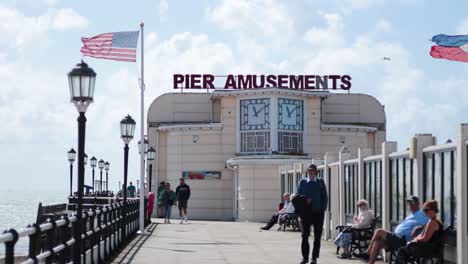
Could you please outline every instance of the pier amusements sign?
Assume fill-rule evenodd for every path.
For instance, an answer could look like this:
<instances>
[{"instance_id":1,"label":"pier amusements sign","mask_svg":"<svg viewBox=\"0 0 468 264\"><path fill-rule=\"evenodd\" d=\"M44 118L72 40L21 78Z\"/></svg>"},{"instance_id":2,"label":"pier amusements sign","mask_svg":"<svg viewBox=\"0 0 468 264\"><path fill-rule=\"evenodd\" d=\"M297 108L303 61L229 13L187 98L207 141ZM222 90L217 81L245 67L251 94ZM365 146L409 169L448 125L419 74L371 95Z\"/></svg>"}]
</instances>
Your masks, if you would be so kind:
<instances>
[{"instance_id":1,"label":"pier amusements sign","mask_svg":"<svg viewBox=\"0 0 468 264\"><path fill-rule=\"evenodd\" d=\"M250 89L273 88L279 88L299 90L350 90L351 86L351 75L262 75L256 75L252 74L242 75L226 75L222 76L209 74L173 74L173 89L224 89L235 90Z\"/></svg>"}]
</instances>

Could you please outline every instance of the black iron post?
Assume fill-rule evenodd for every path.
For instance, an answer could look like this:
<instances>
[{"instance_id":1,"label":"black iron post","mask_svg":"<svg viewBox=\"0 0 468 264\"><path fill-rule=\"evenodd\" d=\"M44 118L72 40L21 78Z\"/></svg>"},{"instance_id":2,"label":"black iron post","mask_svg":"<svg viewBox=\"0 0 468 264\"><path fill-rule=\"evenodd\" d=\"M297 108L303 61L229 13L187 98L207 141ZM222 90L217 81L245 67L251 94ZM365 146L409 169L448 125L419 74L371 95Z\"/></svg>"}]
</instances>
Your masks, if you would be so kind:
<instances>
[{"instance_id":1,"label":"black iron post","mask_svg":"<svg viewBox=\"0 0 468 264\"><path fill-rule=\"evenodd\" d=\"M122 192L123 192L123 201L124 205L122 209L122 215L123 223L121 229L122 227L122 235L124 242L126 239L126 223L127 225L126 219L127 199L127 187L128 159L129 147L127 143L126 142L124 149L124 184Z\"/></svg>"},{"instance_id":2,"label":"black iron post","mask_svg":"<svg viewBox=\"0 0 468 264\"><path fill-rule=\"evenodd\" d=\"M149 164L149 174L148 172L149 180L149 192L151 192L152 180L152 165L150 161Z\"/></svg>"},{"instance_id":3,"label":"black iron post","mask_svg":"<svg viewBox=\"0 0 468 264\"><path fill-rule=\"evenodd\" d=\"M99 190L101 194L102 192L102 188L103 190L102 186L103 182L102 177L103 176L102 173L102 169L100 169L100 181Z\"/></svg>"},{"instance_id":4,"label":"black iron post","mask_svg":"<svg viewBox=\"0 0 468 264\"><path fill-rule=\"evenodd\" d=\"M92 181L93 189L93 193L97 192L96 191L95 186L96 188L95 183L95 170L93 166L92 171Z\"/></svg>"},{"instance_id":5,"label":"black iron post","mask_svg":"<svg viewBox=\"0 0 468 264\"><path fill-rule=\"evenodd\" d=\"M106 170L106 193L108 193L108 170Z\"/></svg>"},{"instance_id":6,"label":"black iron post","mask_svg":"<svg viewBox=\"0 0 468 264\"><path fill-rule=\"evenodd\" d=\"M72 190L73 174L73 165L74 164L70 163L70 192L69 190L70 194L68 195L72 196L73 194Z\"/></svg>"},{"instance_id":7,"label":"black iron post","mask_svg":"<svg viewBox=\"0 0 468 264\"><path fill-rule=\"evenodd\" d=\"M77 216L76 228L74 231L74 236L75 242L74 246L73 263L81 263L82 241L82 213L83 215L82 207L82 203L84 188L84 163L85 141L85 136L86 118L84 112L80 112L78 120L78 177L77 200L77 208L76 212Z\"/></svg>"}]
</instances>

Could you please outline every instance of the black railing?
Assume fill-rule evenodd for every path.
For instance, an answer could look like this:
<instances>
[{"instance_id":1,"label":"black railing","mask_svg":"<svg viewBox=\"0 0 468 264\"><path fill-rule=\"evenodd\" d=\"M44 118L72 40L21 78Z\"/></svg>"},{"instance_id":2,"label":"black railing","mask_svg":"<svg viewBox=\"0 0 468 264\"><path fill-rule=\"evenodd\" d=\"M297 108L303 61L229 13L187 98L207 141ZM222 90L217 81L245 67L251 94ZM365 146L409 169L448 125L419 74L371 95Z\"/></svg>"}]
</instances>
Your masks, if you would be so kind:
<instances>
[{"instance_id":1,"label":"black railing","mask_svg":"<svg viewBox=\"0 0 468 264\"><path fill-rule=\"evenodd\" d=\"M81 252L80 253L81 263L101 263L107 260L120 249L122 249L128 241L139 229L139 200L128 200L125 206L123 202L119 202L112 204L97 208L90 209L84 212L82 218L83 227ZM15 263L15 245L18 240L27 236L29 237L29 250L27 260L21 263L36 263L40 262L51 263L66 263L72 261L74 252L73 249L75 242L73 235L77 227L77 215L63 216L57 220L50 219L44 224L34 224L30 225L26 228L19 230L12 229L4 231L0 236L0 243L4 243L5 247L5 256L4 263L8 264Z\"/></svg>"}]
</instances>

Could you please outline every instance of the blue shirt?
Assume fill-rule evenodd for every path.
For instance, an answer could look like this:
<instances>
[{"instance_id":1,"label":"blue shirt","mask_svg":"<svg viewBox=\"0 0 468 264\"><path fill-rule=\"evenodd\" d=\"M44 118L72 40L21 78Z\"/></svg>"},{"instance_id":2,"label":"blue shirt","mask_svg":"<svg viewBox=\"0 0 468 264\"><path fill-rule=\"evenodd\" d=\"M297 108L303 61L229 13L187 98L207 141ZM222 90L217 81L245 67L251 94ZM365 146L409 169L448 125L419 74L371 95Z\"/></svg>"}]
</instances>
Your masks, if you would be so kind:
<instances>
[{"instance_id":1,"label":"blue shirt","mask_svg":"<svg viewBox=\"0 0 468 264\"><path fill-rule=\"evenodd\" d=\"M411 235L412 232L415 227L419 226L424 225L428 222L429 218L427 217L423 211L419 210L407 216L404 221L397 226L394 232L395 234L404 236L408 242L412 240Z\"/></svg>"},{"instance_id":2,"label":"blue shirt","mask_svg":"<svg viewBox=\"0 0 468 264\"><path fill-rule=\"evenodd\" d=\"M302 179L297 187L296 193L303 195L311 199L311 205L310 203L311 208L315 211L325 211L327 208L328 199L325 184L323 180L319 180L316 176L314 180L306 179Z\"/></svg>"}]
</instances>

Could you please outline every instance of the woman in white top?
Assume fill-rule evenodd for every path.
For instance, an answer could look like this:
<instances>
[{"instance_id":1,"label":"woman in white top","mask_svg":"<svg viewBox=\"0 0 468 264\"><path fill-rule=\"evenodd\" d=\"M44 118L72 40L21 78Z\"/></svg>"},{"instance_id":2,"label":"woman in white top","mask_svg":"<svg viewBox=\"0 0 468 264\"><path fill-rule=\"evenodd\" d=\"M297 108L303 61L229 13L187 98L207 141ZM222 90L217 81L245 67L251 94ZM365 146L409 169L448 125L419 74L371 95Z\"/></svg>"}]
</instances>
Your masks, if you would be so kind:
<instances>
[{"instance_id":1,"label":"woman in white top","mask_svg":"<svg viewBox=\"0 0 468 264\"><path fill-rule=\"evenodd\" d=\"M354 216L354 224L348 226L355 229L362 229L366 228L370 226L374 218L374 214L373 210L370 210L368 202L363 199L358 201L357 205L359 209L359 214L356 216ZM343 253L337 257L341 258L350 258L351 256L349 249L351 244L352 234L346 231L346 229L337 236L334 242L339 247L343 248Z\"/></svg>"}]
</instances>

